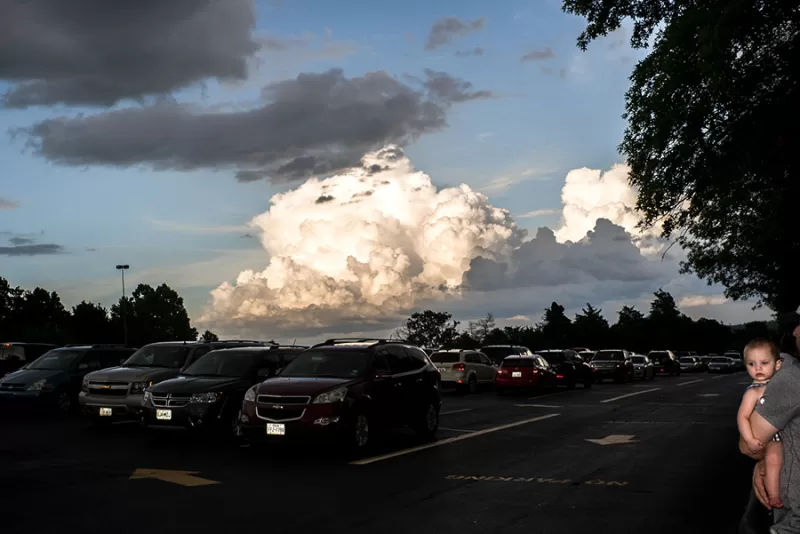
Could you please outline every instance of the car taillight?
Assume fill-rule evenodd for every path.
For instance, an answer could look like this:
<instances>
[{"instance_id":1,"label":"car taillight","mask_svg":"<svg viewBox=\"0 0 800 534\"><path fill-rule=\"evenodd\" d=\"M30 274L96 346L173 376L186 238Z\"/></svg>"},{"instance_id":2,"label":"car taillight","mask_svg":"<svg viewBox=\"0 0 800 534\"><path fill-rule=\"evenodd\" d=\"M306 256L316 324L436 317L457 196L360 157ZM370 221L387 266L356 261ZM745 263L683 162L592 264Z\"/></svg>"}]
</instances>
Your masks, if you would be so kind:
<instances>
[{"instance_id":1,"label":"car taillight","mask_svg":"<svg viewBox=\"0 0 800 534\"><path fill-rule=\"evenodd\" d=\"M666 369L662 368L661 367L660 372L664 372L665 370Z\"/></svg>"},{"instance_id":2,"label":"car taillight","mask_svg":"<svg viewBox=\"0 0 800 534\"><path fill-rule=\"evenodd\" d=\"M498 369L497 372L497 374L501 374L500 375L508 373L506 369Z\"/></svg>"},{"instance_id":3,"label":"car taillight","mask_svg":"<svg viewBox=\"0 0 800 534\"><path fill-rule=\"evenodd\" d=\"M458 364L454 364L452 368L453 371L464 371L465 369L465 364L463 363L456 363Z\"/></svg>"},{"instance_id":4,"label":"car taillight","mask_svg":"<svg viewBox=\"0 0 800 534\"><path fill-rule=\"evenodd\" d=\"M563 379L564 377L564 375L559 374L555 376L557 377L555 378L559 379Z\"/></svg>"}]
</instances>

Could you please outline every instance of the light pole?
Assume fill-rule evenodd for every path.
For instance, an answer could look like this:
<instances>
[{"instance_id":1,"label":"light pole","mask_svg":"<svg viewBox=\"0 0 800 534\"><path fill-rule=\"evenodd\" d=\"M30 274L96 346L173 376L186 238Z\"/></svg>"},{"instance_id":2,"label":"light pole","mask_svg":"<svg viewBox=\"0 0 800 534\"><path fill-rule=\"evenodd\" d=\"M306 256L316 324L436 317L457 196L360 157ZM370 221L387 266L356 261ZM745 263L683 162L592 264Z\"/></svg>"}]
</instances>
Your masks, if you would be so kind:
<instances>
[{"instance_id":1,"label":"light pole","mask_svg":"<svg viewBox=\"0 0 800 534\"><path fill-rule=\"evenodd\" d=\"M129 269L129 265L125 264L121 265L116 265L116 269L121 271L122 279L122 313L124 336L124 342L126 346L128 343L127 322L126 317L126 308L127 308L125 296L126 296L125 289L125 283L124 274L125 270Z\"/></svg>"}]
</instances>

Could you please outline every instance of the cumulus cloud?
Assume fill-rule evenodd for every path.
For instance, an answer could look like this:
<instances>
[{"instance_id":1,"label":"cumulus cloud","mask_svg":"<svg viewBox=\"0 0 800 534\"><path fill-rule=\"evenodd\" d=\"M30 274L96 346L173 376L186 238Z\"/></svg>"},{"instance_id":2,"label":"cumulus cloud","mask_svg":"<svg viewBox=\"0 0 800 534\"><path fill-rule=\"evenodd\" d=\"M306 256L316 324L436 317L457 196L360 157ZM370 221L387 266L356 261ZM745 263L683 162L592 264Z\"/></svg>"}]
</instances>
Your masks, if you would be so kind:
<instances>
[{"instance_id":1,"label":"cumulus cloud","mask_svg":"<svg viewBox=\"0 0 800 534\"><path fill-rule=\"evenodd\" d=\"M464 36L477 31L483 28L485 22L484 18L480 18L473 21L465 21L456 17L446 17L435 22L430 31L425 44L425 50L434 50L446 44L457 37Z\"/></svg>"},{"instance_id":2,"label":"cumulus cloud","mask_svg":"<svg viewBox=\"0 0 800 534\"><path fill-rule=\"evenodd\" d=\"M270 210L252 219L251 226L258 231L268 264L264 270L244 270L233 283L226 281L212 291L211 301L200 321L227 333L246 333L273 326L286 332L345 331L349 328L377 328L398 322L414 307L439 302L451 304L472 294L501 294L526 288L540 292L559 287L585 287L588 283L614 288L627 284L639 293L644 285L658 284L663 278L664 264L648 261L631 241L631 236L621 227L601 218L578 242L559 243L551 229L541 228L534 239L528 240L508 211L491 206L487 197L464 185L436 190L427 174L417 170L398 147L389 147L366 155L360 165L326 180L312 179L293 190L272 196ZM525 314L521 310L507 316Z\"/></svg>"},{"instance_id":3,"label":"cumulus cloud","mask_svg":"<svg viewBox=\"0 0 800 534\"><path fill-rule=\"evenodd\" d=\"M520 62L524 63L527 62L541 61L551 59L555 57L554 51L549 46L541 49L537 49L530 52L524 55L520 58Z\"/></svg>"},{"instance_id":4,"label":"cumulus cloud","mask_svg":"<svg viewBox=\"0 0 800 534\"><path fill-rule=\"evenodd\" d=\"M13 201L8 199L4 197L0 197L0 210L10 210L18 208L19 206L18 202Z\"/></svg>"},{"instance_id":5,"label":"cumulus cloud","mask_svg":"<svg viewBox=\"0 0 800 534\"><path fill-rule=\"evenodd\" d=\"M0 255L11 256L25 256L50 255L62 253L64 250L62 246L55 244L29 244L25 245L17 245L9 247L0 247Z\"/></svg>"},{"instance_id":6,"label":"cumulus cloud","mask_svg":"<svg viewBox=\"0 0 800 534\"><path fill-rule=\"evenodd\" d=\"M236 170L239 181L246 182L268 178L274 182L285 182L339 171L358 165L364 153L388 144L406 145L422 135L445 128L447 111L453 104L493 97L489 91L473 89L471 83L452 77L445 73L426 69L423 78L407 77L417 88L401 82L382 71L347 79L340 68L317 74L301 74L297 78L270 84L263 89L264 105L246 111L216 112L165 101L151 106L115 110L88 116L54 118L38 123L23 131L38 154L55 163L78 166L105 165L124 167L142 165L158 169L191 170L201 168Z\"/></svg>"},{"instance_id":7,"label":"cumulus cloud","mask_svg":"<svg viewBox=\"0 0 800 534\"><path fill-rule=\"evenodd\" d=\"M44 0L0 0L0 21L11 21L0 34L0 78L14 85L3 97L3 104L8 107L63 104L108 106L124 99L138 99L150 95L164 94L205 79L240 80L247 76L247 61L260 47L251 34L255 24L255 10L253 0Z\"/></svg>"},{"instance_id":8,"label":"cumulus cloud","mask_svg":"<svg viewBox=\"0 0 800 534\"><path fill-rule=\"evenodd\" d=\"M558 241L579 241L594 227L598 219L606 219L623 228L632 235L635 243L645 253L651 255L661 253L665 244L659 239L660 225L648 230L640 230L637 226L641 218L635 207L638 193L629 185L628 178L630 168L623 164L616 164L610 170L603 172L598 169L581 168L570 171L567 175L561 196L563 206L561 227L554 232Z\"/></svg>"},{"instance_id":9,"label":"cumulus cloud","mask_svg":"<svg viewBox=\"0 0 800 534\"><path fill-rule=\"evenodd\" d=\"M720 305L729 301L724 295L685 295L679 300L678 305L682 308L689 308L703 306L709 306Z\"/></svg>"}]
</instances>

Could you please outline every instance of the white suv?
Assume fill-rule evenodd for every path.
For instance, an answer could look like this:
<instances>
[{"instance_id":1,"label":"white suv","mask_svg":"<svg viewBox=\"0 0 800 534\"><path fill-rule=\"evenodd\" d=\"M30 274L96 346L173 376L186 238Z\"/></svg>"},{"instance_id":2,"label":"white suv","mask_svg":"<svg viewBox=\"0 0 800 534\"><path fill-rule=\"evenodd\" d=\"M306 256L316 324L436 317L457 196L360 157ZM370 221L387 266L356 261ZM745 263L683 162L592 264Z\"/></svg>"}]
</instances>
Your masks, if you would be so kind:
<instances>
[{"instance_id":1,"label":"white suv","mask_svg":"<svg viewBox=\"0 0 800 534\"><path fill-rule=\"evenodd\" d=\"M441 387L453 387L464 392L475 393L480 385L493 385L497 369L485 354L479 351L462 349L439 350L430 355L430 359L438 369L441 375Z\"/></svg>"}]
</instances>

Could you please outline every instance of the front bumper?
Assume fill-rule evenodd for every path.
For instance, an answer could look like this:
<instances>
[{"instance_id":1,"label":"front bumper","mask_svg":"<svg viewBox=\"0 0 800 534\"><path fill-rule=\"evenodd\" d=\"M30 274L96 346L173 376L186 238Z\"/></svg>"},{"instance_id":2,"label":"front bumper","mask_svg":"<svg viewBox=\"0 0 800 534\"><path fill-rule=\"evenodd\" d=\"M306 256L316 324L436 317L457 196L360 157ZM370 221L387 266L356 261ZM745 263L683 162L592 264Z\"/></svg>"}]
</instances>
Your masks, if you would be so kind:
<instances>
[{"instance_id":1,"label":"front bumper","mask_svg":"<svg viewBox=\"0 0 800 534\"><path fill-rule=\"evenodd\" d=\"M626 372L625 367L594 367L593 370L593 376L597 379L601 380L607 378L621 378L625 376Z\"/></svg>"},{"instance_id":2,"label":"front bumper","mask_svg":"<svg viewBox=\"0 0 800 534\"><path fill-rule=\"evenodd\" d=\"M135 420L141 418L145 411L142 405L143 394L129 394L125 396L107 396L81 392L78 399L82 412L86 415L100 417L100 408L111 408L112 416L101 416L113 420Z\"/></svg>"},{"instance_id":3,"label":"front bumper","mask_svg":"<svg viewBox=\"0 0 800 534\"><path fill-rule=\"evenodd\" d=\"M245 402L242 407L242 412L240 420L243 437L249 440L267 443L307 442L311 443L340 441L347 435L351 420L347 407L340 403L332 404L306 404L294 406L286 405L279 411L286 411L285 415L278 414L267 405ZM268 425L283 425L284 435L267 435Z\"/></svg>"},{"instance_id":4,"label":"front bumper","mask_svg":"<svg viewBox=\"0 0 800 534\"><path fill-rule=\"evenodd\" d=\"M55 402L54 391L32 391L22 390L20 391L0 391L0 404L9 408L18 407L34 407L49 406Z\"/></svg>"},{"instance_id":5,"label":"front bumper","mask_svg":"<svg viewBox=\"0 0 800 534\"><path fill-rule=\"evenodd\" d=\"M180 407L163 408L151 406L147 406L143 408L142 417L142 422L145 426L158 427L201 428L217 425L220 421L220 416L222 412L222 401L214 403L200 403L190 404ZM170 414L170 419L166 420L158 418L158 412L167 410Z\"/></svg>"},{"instance_id":6,"label":"front bumper","mask_svg":"<svg viewBox=\"0 0 800 534\"><path fill-rule=\"evenodd\" d=\"M540 386L540 379L538 376L530 377L512 378L498 375L495 380L495 387L499 389L530 388L534 388Z\"/></svg>"}]
</instances>

